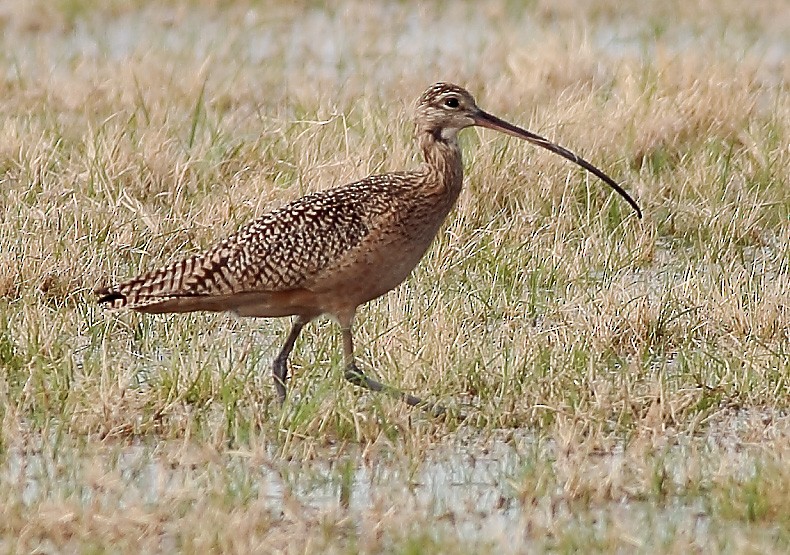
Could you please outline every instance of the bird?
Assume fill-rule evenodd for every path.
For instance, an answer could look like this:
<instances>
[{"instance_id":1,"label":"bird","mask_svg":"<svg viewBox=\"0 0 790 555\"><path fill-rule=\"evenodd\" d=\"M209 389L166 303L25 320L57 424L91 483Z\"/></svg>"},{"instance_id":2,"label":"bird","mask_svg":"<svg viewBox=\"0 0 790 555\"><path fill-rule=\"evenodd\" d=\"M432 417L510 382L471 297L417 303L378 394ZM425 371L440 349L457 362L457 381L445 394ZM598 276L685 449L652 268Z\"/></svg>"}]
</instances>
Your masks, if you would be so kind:
<instances>
[{"instance_id":1,"label":"bird","mask_svg":"<svg viewBox=\"0 0 790 555\"><path fill-rule=\"evenodd\" d=\"M641 218L641 208L617 182L581 157L543 137L505 121L480 109L472 95L459 85L442 82L431 85L418 99L414 118L416 139L424 159L416 169L375 175L339 187L312 193L264 214L205 251L122 282L95 290L98 304L111 309L129 309L142 313L230 312L242 317L293 317L291 328L272 364L274 386L280 406L287 400L288 361L304 325L326 314L340 325L345 379L356 386L385 393L437 415L445 415L445 408L373 379L360 369L354 355L352 327L358 307L393 290L410 275L430 246L461 193L463 182L462 156L457 136L462 129L477 126L505 133L558 154L595 175L621 195Z\"/></svg>"}]
</instances>

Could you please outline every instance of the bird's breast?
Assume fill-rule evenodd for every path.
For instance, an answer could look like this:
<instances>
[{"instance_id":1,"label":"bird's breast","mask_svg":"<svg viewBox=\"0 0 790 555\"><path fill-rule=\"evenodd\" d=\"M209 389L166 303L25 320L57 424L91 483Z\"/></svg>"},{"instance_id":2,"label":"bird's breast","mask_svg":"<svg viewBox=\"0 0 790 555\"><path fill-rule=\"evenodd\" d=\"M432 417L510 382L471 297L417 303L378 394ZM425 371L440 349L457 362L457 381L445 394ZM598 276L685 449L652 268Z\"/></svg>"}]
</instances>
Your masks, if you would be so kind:
<instances>
[{"instance_id":1,"label":"bird's breast","mask_svg":"<svg viewBox=\"0 0 790 555\"><path fill-rule=\"evenodd\" d=\"M314 280L313 284L308 287L320 294L334 294L345 304L355 307L378 297L395 288L407 278L427 251L445 216L440 215L433 218L422 217L408 218L371 230L367 237L355 248L344 256Z\"/></svg>"}]
</instances>

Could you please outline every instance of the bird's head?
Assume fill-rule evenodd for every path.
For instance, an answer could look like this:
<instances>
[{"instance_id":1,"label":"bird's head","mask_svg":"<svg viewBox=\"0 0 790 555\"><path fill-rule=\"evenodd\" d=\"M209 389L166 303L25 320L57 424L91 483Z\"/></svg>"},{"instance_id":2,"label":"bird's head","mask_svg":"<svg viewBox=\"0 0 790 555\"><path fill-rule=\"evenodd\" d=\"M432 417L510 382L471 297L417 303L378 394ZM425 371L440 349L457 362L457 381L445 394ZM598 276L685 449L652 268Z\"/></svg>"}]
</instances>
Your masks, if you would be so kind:
<instances>
[{"instance_id":1,"label":"bird's head","mask_svg":"<svg viewBox=\"0 0 790 555\"><path fill-rule=\"evenodd\" d=\"M417 103L415 122L418 132L424 132L429 133L445 141L454 142L459 131L463 129L477 124L475 116L481 112L471 94L460 86L448 83L436 83L423 93Z\"/></svg>"},{"instance_id":2,"label":"bird's head","mask_svg":"<svg viewBox=\"0 0 790 555\"><path fill-rule=\"evenodd\" d=\"M641 219L642 215L640 208L621 186L599 169L574 153L536 134L509 123L480 109L470 93L458 85L440 82L429 87L421 96L417 104L415 120L418 134L427 133L433 136L436 141L441 141L455 145L458 132L466 127L479 126L495 130L527 141L564 157L594 174L610 186L630 204Z\"/></svg>"}]
</instances>

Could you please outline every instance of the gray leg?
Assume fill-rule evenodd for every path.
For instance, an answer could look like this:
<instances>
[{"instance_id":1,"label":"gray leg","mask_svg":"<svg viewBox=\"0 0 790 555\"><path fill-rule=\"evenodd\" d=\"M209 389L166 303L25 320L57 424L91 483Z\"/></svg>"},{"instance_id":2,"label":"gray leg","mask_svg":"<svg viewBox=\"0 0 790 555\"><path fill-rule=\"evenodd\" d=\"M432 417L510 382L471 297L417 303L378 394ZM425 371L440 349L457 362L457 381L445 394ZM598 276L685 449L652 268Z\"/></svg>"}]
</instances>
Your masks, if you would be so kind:
<instances>
[{"instance_id":1,"label":"gray leg","mask_svg":"<svg viewBox=\"0 0 790 555\"><path fill-rule=\"evenodd\" d=\"M273 363L273 374L275 387L280 405L284 403L286 395L286 389L285 385L287 380L288 366L288 359L294 347L296 341L305 324L310 320L299 316L294 323L279 354L278 354Z\"/></svg>"},{"instance_id":2,"label":"gray leg","mask_svg":"<svg viewBox=\"0 0 790 555\"><path fill-rule=\"evenodd\" d=\"M394 398L399 399L410 406L420 408L438 417L444 415L446 409L440 405L424 401L417 397L401 391L391 386L384 384L366 376L355 364L353 354L353 341L350 327L342 327L344 359L346 366L344 377L348 381L354 385L368 389L375 392L382 392Z\"/></svg>"}]
</instances>

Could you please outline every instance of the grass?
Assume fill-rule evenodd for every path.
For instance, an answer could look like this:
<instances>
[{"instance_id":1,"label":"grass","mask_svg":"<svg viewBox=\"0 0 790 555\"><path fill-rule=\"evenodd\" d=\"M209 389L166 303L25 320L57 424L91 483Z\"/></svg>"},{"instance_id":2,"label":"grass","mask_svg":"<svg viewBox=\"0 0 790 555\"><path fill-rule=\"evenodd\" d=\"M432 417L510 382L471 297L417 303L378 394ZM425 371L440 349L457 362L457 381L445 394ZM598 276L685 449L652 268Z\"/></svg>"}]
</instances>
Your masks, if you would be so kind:
<instances>
[{"instance_id":1,"label":"grass","mask_svg":"<svg viewBox=\"0 0 790 555\"><path fill-rule=\"evenodd\" d=\"M0 547L1 551L217 551L457 553L545 551L784 552L790 547L790 441L790 176L787 18L781 2L690 2L518 2L411 4L272 5L179 0L158 6L142 2L8 2L0 11L3 36L0 62L0 370ZM560 142L622 181L646 212L641 222L605 186L557 157L487 130L463 133L467 187L432 248L406 283L360 310L355 338L361 365L376 376L470 414L466 421L437 422L398 403L354 390L342 379L338 329L330 321L310 325L295 347L293 393L283 410L276 403L269 367L288 326L283 320L252 321L205 314L160 317L105 313L96 306L91 289L198 251L258 215L306 193L418 163L410 122L412 103L427 85L442 78L468 86L484 109Z\"/></svg>"}]
</instances>

